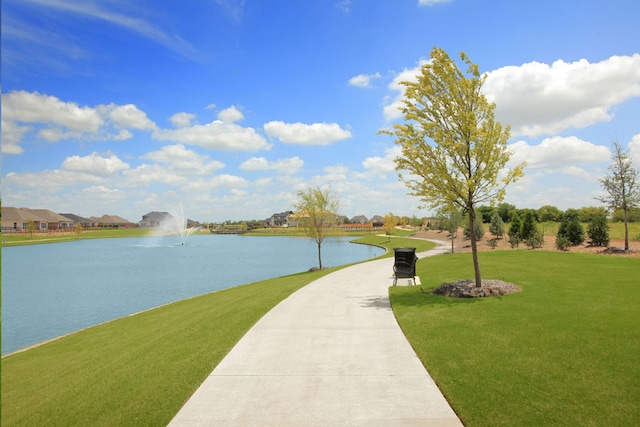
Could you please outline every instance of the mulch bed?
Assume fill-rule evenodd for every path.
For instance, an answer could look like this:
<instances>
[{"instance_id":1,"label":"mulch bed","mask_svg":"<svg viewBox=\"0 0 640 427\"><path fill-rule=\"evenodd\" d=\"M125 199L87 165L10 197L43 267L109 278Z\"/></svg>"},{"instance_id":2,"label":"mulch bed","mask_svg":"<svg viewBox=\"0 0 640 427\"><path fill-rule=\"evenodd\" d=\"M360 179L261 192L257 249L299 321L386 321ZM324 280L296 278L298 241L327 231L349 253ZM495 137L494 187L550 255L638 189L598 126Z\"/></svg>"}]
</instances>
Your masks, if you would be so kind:
<instances>
[{"instance_id":1,"label":"mulch bed","mask_svg":"<svg viewBox=\"0 0 640 427\"><path fill-rule=\"evenodd\" d=\"M432 294L439 295L462 298L474 298L506 295L512 293L521 291L520 287L512 283L506 282L499 280L482 280L482 288L475 287L475 280L461 280L453 282L448 282L443 284L439 287L432 291Z\"/></svg>"}]
</instances>

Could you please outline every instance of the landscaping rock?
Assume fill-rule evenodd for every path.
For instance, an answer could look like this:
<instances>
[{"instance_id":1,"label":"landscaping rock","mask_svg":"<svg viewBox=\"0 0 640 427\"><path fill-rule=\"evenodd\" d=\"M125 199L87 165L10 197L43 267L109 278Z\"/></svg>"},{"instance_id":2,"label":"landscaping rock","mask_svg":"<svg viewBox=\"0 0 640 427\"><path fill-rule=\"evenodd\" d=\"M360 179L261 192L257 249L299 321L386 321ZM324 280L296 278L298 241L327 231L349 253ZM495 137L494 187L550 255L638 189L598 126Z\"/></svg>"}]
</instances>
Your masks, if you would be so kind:
<instances>
[{"instance_id":1,"label":"landscaping rock","mask_svg":"<svg viewBox=\"0 0 640 427\"><path fill-rule=\"evenodd\" d=\"M439 295L462 298L473 298L495 296L499 296L521 291L521 288L512 283L506 282L499 280L482 280L482 287L476 288L474 280L459 280L459 281L444 283L433 291L432 294Z\"/></svg>"}]
</instances>

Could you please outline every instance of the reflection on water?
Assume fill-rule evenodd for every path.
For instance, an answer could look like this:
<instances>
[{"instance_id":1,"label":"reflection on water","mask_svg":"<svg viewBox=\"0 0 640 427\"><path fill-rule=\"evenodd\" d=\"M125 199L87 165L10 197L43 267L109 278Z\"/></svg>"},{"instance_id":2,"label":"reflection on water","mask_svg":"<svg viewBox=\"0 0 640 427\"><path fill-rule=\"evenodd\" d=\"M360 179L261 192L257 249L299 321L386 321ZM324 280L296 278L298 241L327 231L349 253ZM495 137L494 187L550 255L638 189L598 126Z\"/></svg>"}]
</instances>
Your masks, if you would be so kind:
<instances>
[{"instance_id":1,"label":"reflection on water","mask_svg":"<svg viewBox=\"0 0 640 427\"><path fill-rule=\"evenodd\" d=\"M158 239L140 238L104 239L42 245L3 248L2 265L2 355L7 353L87 327L174 301L242 284L304 271L317 265L317 246L311 239L290 237L253 237L229 235L192 235L185 246L178 245L172 236ZM322 245L323 266L336 266L372 258L381 254L381 249L364 245L350 244L346 238L327 238Z\"/></svg>"}]
</instances>

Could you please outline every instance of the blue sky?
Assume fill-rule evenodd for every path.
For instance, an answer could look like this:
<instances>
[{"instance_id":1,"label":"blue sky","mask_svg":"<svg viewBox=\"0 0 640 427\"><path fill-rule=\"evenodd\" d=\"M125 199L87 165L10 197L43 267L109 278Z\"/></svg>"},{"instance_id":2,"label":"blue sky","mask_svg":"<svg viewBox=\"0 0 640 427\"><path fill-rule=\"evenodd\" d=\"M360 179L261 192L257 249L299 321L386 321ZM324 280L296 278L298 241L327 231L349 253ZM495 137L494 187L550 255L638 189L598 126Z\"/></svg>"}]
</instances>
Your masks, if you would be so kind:
<instances>
[{"instance_id":1,"label":"blue sky","mask_svg":"<svg viewBox=\"0 0 640 427\"><path fill-rule=\"evenodd\" d=\"M297 192L311 186L329 187L338 195L343 215L428 215L397 177L392 159L399 154L390 136L377 133L401 119L397 107L403 96L398 82L413 78L435 45L456 58L461 50L488 75L483 92L497 104L496 118L513 129L510 144L514 162L529 161L522 180L508 188L506 201L524 209L550 204L562 209L599 205L594 197L602 191L598 179L607 171L614 139L640 159L640 3L633 0L585 1L373 0L163 0L2 0L2 201L4 206L43 208L85 216L113 214L138 222L147 211L175 211L181 203L188 217L202 221L261 219L293 207Z\"/></svg>"}]
</instances>

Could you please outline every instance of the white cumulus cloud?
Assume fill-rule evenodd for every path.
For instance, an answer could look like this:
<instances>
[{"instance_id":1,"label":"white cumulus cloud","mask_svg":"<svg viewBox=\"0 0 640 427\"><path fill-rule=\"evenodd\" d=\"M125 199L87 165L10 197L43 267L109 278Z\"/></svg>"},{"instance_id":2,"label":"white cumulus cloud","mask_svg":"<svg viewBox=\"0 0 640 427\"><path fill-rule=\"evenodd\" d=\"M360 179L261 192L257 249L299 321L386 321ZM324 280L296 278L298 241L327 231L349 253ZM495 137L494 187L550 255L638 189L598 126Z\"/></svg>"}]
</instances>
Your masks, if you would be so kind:
<instances>
[{"instance_id":1,"label":"white cumulus cloud","mask_svg":"<svg viewBox=\"0 0 640 427\"><path fill-rule=\"evenodd\" d=\"M610 158L611 153L608 147L593 144L575 137L553 137L544 139L539 145L530 145L524 141L518 141L509 145L509 149L514 153L509 162L515 164L519 164L525 160L527 163L527 168L538 169L556 170L571 166L575 167L576 164L596 163L606 161Z\"/></svg>"},{"instance_id":2,"label":"white cumulus cloud","mask_svg":"<svg viewBox=\"0 0 640 427\"><path fill-rule=\"evenodd\" d=\"M348 84L352 86L364 88L371 88L371 80L377 79L381 77L380 73L373 74L360 74L353 77L349 79Z\"/></svg>"},{"instance_id":3,"label":"white cumulus cloud","mask_svg":"<svg viewBox=\"0 0 640 427\"><path fill-rule=\"evenodd\" d=\"M345 139L350 138L352 135L350 131L343 129L336 123L320 123L306 124L298 122L296 123L287 123L280 121L271 121L264 125L265 132L270 136L276 137L285 143L297 144L310 146L319 145L329 145L335 142Z\"/></svg>"},{"instance_id":4,"label":"white cumulus cloud","mask_svg":"<svg viewBox=\"0 0 640 427\"><path fill-rule=\"evenodd\" d=\"M297 155L296 157L280 159L275 161L269 161L263 157L253 157L244 162L240 166L241 169L249 171L264 171L273 170L283 174L294 174L300 170L304 163Z\"/></svg>"},{"instance_id":5,"label":"white cumulus cloud","mask_svg":"<svg viewBox=\"0 0 640 427\"><path fill-rule=\"evenodd\" d=\"M362 163L363 167L368 170L378 175L384 175L390 172L395 171L395 159L401 155L401 147L393 145L394 146L385 150L385 157L375 156L366 158Z\"/></svg>"},{"instance_id":6,"label":"white cumulus cloud","mask_svg":"<svg viewBox=\"0 0 640 427\"><path fill-rule=\"evenodd\" d=\"M121 171L129 169L130 165L128 163L124 162L114 155L104 157L95 152L86 156L74 155L66 158L61 165L61 169L65 171L79 172L102 177L110 176L116 174Z\"/></svg>"},{"instance_id":7,"label":"white cumulus cloud","mask_svg":"<svg viewBox=\"0 0 640 427\"><path fill-rule=\"evenodd\" d=\"M155 139L177 142L184 144L194 145L209 149L232 151L255 151L269 149L271 146L266 140L251 127L243 127L234 123L225 122L220 120L216 120L210 123L202 125L198 124L174 129L164 129L155 131L153 135Z\"/></svg>"},{"instance_id":8,"label":"white cumulus cloud","mask_svg":"<svg viewBox=\"0 0 640 427\"><path fill-rule=\"evenodd\" d=\"M426 60L420 60L416 67L406 68L395 76L392 81L388 86L389 90L395 93L394 97L390 102L386 102L383 111L384 116L387 121L391 121L397 119L402 118L402 114L400 110L404 97L405 86L400 83L404 81L413 82L417 82L417 77L420 73L422 68L427 62Z\"/></svg>"},{"instance_id":9,"label":"white cumulus cloud","mask_svg":"<svg viewBox=\"0 0 640 427\"><path fill-rule=\"evenodd\" d=\"M53 96L44 95L37 92L15 91L2 95L2 112L3 120L26 123L39 123L60 126L78 132L85 132L96 133L104 121L95 109L86 106L82 107L76 103L63 101Z\"/></svg>"},{"instance_id":10,"label":"white cumulus cloud","mask_svg":"<svg viewBox=\"0 0 640 427\"><path fill-rule=\"evenodd\" d=\"M234 123L243 119L244 119L243 113L234 106L228 108L223 110L218 113L218 118L223 122L230 123Z\"/></svg>"},{"instance_id":11,"label":"white cumulus cloud","mask_svg":"<svg viewBox=\"0 0 640 427\"><path fill-rule=\"evenodd\" d=\"M175 127L180 128L186 127L190 126L195 118L194 114L184 112L176 113L169 118L169 120Z\"/></svg>"},{"instance_id":12,"label":"white cumulus cloud","mask_svg":"<svg viewBox=\"0 0 640 427\"><path fill-rule=\"evenodd\" d=\"M224 163L216 160L211 160L208 156L199 154L192 150L188 149L183 144L177 144L173 145L168 145L163 147L159 150L147 153L143 158L162 164L167 168L168 172L176 173L182 176L193 176L211 174L225 167Z\"/></svg>"},{"instance_id":13,"label":"white cumulus cloud","mask_svg":"<svg viewBox=\"0 0 640 427\"><path fill-rule=\"evenodd\" d=\"M500 68L489 73L483 89L488 99L496 103L496 116L501 122L512 126L512 134L532 136L553 134L571 128L581 128L597 123L611 120L613 113L613 107L630 98L640 96L640 53L629 56L613 56L598 63L591 63L584 59L570 63L559 60L550 65L536 62L527 63L520 66L509 66Z\"/></svg>"},{"instance_id":14,"label":"white cumulus cloud","mask_svg":"<svg viewBox=\"0 0 640 427\"><path fill-rule=\"evenodd\" d=\"M155 123L148 118L145 112L139 109L133 104L129 104L118 106L114 104L103 106L99 106L98 109L102 114L106 114L112 122L117 128L145 130L152 130L156 127Z\"/></svg>"}]
</instances>

